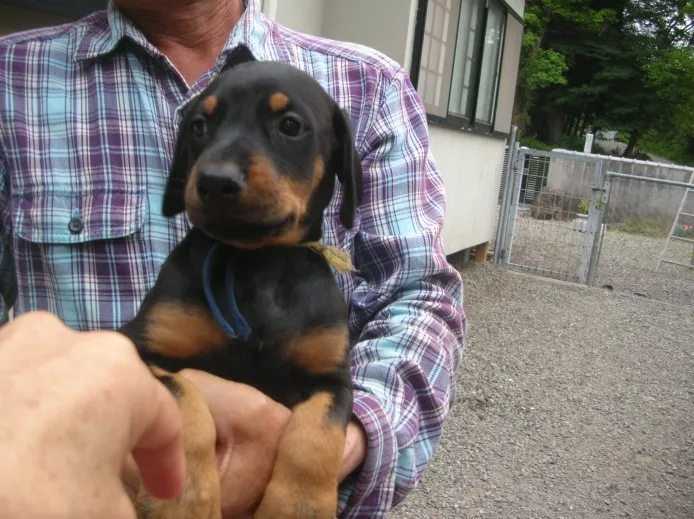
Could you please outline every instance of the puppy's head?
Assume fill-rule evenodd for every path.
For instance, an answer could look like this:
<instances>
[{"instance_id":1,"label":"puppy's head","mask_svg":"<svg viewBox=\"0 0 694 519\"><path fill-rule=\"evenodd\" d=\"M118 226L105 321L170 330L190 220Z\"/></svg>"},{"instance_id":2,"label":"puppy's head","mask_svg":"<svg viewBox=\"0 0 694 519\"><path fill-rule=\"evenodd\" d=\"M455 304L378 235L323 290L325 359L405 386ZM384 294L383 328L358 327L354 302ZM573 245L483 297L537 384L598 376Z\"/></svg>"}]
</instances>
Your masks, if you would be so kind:
<instances>
[{"instance_id":1,"label":"puppy's head","mask_svg":"<svg viewBox=\"0 0 694 519\"><path fill-rule=\"evenodd\" d=\"M342 183L343 191L340 213L341 222L347 229L352 227L356 210L361 200L362 172L348 119L341 109L311 77L291 66L276 62L259 62L248 55L223 73L185 109L179 129L176 147L164 198L163 213L170 217L185 210L194 226L221 242L248 249L269 245L292 245L321 238L323 210L332 198L336 178Z\"/></svg>"}]
</instances>

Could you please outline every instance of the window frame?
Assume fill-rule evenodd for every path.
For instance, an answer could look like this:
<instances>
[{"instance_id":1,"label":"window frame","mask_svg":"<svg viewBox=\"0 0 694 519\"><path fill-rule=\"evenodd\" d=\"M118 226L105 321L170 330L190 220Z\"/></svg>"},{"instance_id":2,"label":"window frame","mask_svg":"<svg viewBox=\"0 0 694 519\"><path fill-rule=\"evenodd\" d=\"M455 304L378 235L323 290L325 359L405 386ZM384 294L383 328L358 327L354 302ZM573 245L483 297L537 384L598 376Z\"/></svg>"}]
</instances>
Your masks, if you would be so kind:
<instances>
[{"instance_id":1,"label":"window frame","mask_svg":"<svg viewBox=\"0 0 694 519\"><path fill-rule=\"evenodd\" d=\"M506 25L509 17L513 17L522 22L522 20L504 0L484 0L484 11L481 17L480 30L475 40L473 79L470 86L470 93L467 104L470 109L470 117L462 117L450 111L450 97L453 74L454 52L451 58L445 58L451 64L444 72L444 76L449 83L444 89L448 94L445 116L431 112L425 104L428 123L457 130L504 138L508 137L509 133L495 130L494 126L497 113L504 56L507 42L506 31ZM480 82L482 71L483 53L484 47L483 43L487 27L490 6L493 1L499 4L504 10L502 41L499 47L494 84L495 95L493 101L493 107L491 117L491 123L484 123L476 120L476 112L478 103ZM410 78L415 90L419 88L419 80L425 32L425 27L429 0L418 0L413 39L413 49L410 70ZM461 0L457 13L456 34L453 46L455 50L460 34L460 19L464 0Z\"/></svg>"}]
</instances>

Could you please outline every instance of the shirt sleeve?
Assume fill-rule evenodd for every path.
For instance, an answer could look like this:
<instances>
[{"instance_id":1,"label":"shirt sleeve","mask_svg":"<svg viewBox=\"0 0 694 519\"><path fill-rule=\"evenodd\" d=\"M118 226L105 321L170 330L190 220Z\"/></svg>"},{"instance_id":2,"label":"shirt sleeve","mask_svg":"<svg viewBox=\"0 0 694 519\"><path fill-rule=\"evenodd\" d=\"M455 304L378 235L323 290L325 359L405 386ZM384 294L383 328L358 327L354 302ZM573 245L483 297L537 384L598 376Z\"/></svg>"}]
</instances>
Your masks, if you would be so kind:
<instances>
[{"instance_id":1,"label":"shirt sleeve","mask_svg":"<svg viewBox=\"0 0 694 519\"><path fill-rule=\"evenodd\" d=\"M403 70L399 72L386 89L381 107L370 128L361 154L365 177L365 190L353 255L359 277L350 302L352 331L358 336L351 354L354 395L353 415L364 425L368 439L367 457L353 477L342 483L340 498L340 519L382 518L417 485L439 442L446 417L454 399L454 375L462 357L468 326L463 307L463 286L460 274L448 262L443 249L441 236L445 207L445 196L442 178L430 152L425 112L419 97Z\"/></svg>"},{"instance_id":2,"label":"shirt sleeve","mask_svg":"<svg viewBox=\"0 0 694 519\"><path fill-rule=\"evenodd\" d=\"M9 183L2 153L0 151L0 326L6 323L9 318L9 311L14 302L16 290L14 266L13 257L10 248L10 236L11 232L10 221L10 216Z\"/></svg>"}]
</instances>

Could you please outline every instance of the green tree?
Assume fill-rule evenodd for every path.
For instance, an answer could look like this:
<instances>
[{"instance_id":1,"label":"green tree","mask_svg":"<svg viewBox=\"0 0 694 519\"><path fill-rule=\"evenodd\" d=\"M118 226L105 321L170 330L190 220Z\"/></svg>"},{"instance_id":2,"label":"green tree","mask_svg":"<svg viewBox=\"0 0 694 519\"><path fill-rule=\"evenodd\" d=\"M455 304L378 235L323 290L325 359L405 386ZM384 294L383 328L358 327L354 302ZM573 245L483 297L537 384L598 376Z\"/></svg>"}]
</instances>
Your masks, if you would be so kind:
<instances>
[{"instance_id":1,"label":"green tree","mask_svg":"<svg viewBox=\"0 0 694 519\"><path fill-rule=\"evenodd\" d=\"M537 100L538 92L553 86L563 86L567 84L566 74L569 68L566 62L565 55L548 45L553 33L560 25L579 26L588 31L599 31L607 19L614 15L613 11L591 9L590 0L527 0L525 14L525 29L522 44L519 77L516 94L516 102L514 112L514 121L521 129L530 123L530 113Z\"/></svg>"},{"instance_id":2,"label":"green tree","mask_svg":"<svg viewBox=\"0 0 694 519\"><path fill-rule=\"evenodd\" d=\"M692 124L694 109L694 63L691 50L694 45L694 0L596 0L571 2L563 0L530 0L527 10L517 97L516 122L522 122L521 129L547 143L556 144L564 134L578 139L588 127L615 129L630 135L624 155L631 155L642 137L653 143L654 136L672 143L675 135L683 148L694 143Z\"/></svg>"}]
</instances>

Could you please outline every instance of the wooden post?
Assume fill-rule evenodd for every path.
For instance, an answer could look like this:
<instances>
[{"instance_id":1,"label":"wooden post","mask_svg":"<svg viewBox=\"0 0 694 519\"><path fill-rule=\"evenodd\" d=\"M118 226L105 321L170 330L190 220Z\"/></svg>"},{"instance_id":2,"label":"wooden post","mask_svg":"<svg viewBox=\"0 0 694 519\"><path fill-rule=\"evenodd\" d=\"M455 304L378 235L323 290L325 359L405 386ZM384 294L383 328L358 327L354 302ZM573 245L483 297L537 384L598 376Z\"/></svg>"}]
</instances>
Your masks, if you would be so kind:
<instances>
[{"instance_id":1,"label":"wooden post","mask_svg":"<svg viewBox=\"0 0 694 519\"><path fill-rule=\"evenodd\" d=\"M488 257L490 243L486 242L477 246L476 245L475 254L475 259L477 263L482 263L486 262Z\"/></svg>"}]
</instances>

